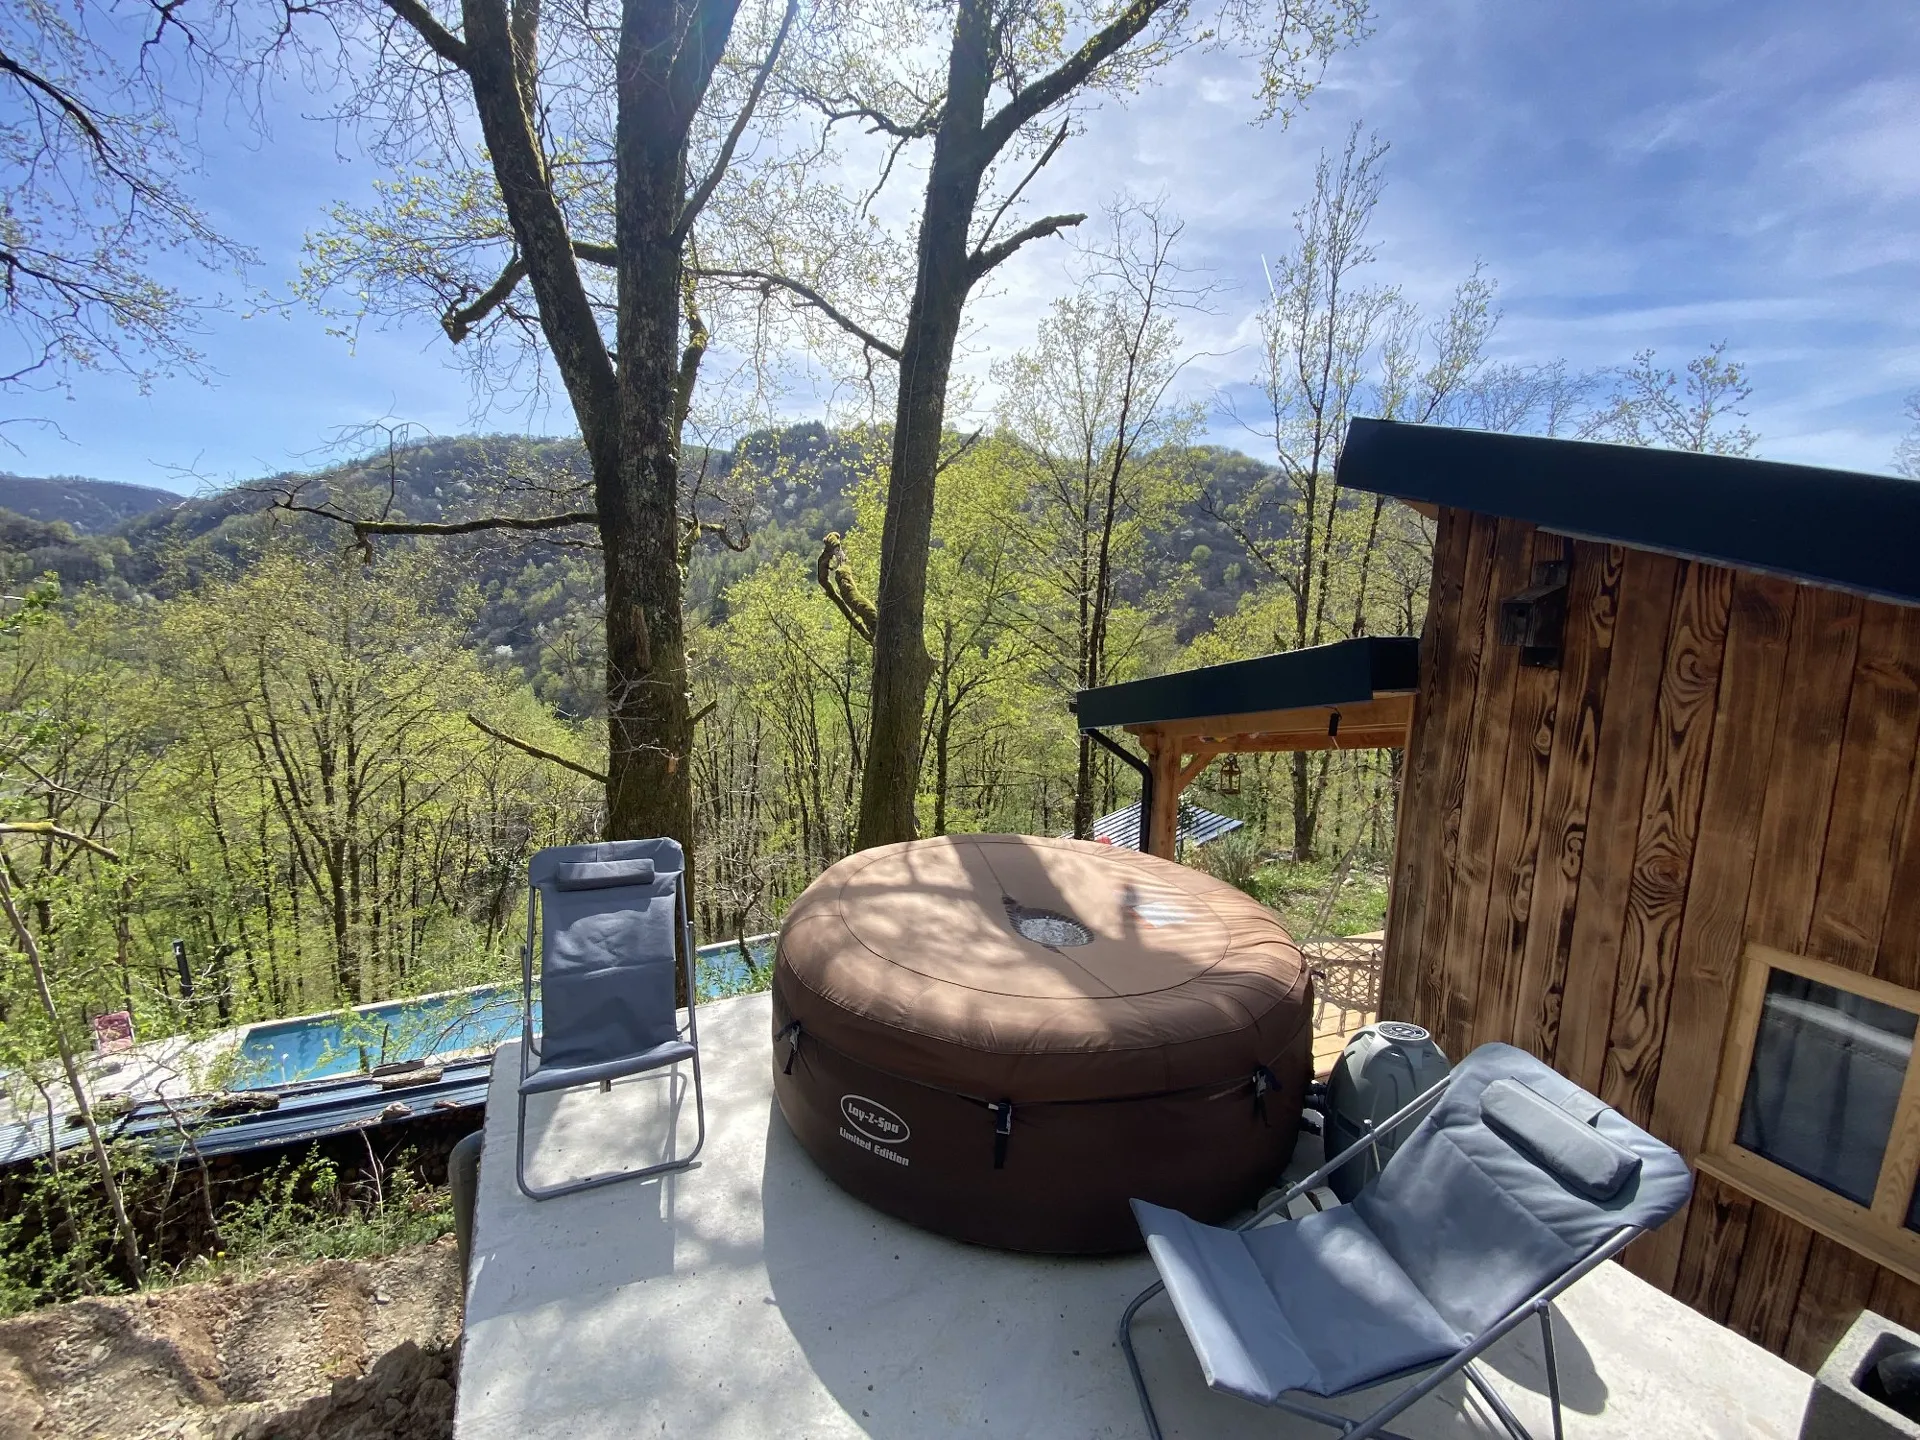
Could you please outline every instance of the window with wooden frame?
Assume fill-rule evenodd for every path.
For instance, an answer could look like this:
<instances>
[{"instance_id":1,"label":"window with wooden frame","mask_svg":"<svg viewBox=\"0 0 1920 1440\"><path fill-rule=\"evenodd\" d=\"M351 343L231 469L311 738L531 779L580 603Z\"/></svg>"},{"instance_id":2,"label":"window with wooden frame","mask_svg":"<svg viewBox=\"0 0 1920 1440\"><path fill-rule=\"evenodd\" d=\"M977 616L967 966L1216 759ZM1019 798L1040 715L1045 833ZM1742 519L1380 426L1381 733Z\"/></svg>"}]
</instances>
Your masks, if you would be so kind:
<instances>
[{"instance_id":1,"label":"window with wooden frame","mask_svg":"<svg viewBox=\"0 0 1920 1440\"><path fill-rule=\"evenodd\" d=\"M1706 1138L1696 1166L1886 1267L1920 1282L1920 1067L1913 1052L1920 1025L1920 993L1828 962L1750 944L1743 956Z\"/></svg>"}]
</instances>

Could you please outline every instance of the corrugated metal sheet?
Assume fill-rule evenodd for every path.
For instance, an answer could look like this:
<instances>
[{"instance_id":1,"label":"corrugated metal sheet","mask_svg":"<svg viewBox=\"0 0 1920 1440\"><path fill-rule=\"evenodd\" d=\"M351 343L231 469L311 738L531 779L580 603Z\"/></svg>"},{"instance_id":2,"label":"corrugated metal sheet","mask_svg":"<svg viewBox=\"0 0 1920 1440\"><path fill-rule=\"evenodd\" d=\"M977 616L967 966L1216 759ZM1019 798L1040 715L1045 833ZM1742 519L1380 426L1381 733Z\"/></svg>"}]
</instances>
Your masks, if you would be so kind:
<instances>
[{"instance_id":1,"label":"corrugated metal sheet","mask_svg":"<svg viewBox=\"0 0 1920 1440\"><path fill-rule=\"evenodd\" d=\"M1181 848L1198 848L1242 827L1245 822L1195 806L1182 804L1177 842ZM1139 850L1140 808L1137 803L1095 820L1092 838L1124 848Z\"/></svg>"},{"instance_id":2,"label":"corrugated metal sheet","mask_svg":"<svg viewBox=\"0 0 1920 1440\"><path fill-rule=\"evenodd\" d=\"M389 1089L363 1075L307 1082L271 1092L247 1092L249 1098L272 1092L279 1102L274 1109L219 1115L209 1113L210 1097L175 1100L166 1105L148 1100L102 1123L103 1137L146 1140L164 1160L184 1148L183 1125L201 1155L214 1156L306 1142L349 1130L415 1118L425 1113L483 1106L486 1099L492 1056L444 1063L440 1080ZM12 1123L0 1126L0 1167L21 1163L47 1153L47 1126ZM55 1132L62 1152L86 1144L84 1127L62 1121Z\"/></svg>"}]
</instances>

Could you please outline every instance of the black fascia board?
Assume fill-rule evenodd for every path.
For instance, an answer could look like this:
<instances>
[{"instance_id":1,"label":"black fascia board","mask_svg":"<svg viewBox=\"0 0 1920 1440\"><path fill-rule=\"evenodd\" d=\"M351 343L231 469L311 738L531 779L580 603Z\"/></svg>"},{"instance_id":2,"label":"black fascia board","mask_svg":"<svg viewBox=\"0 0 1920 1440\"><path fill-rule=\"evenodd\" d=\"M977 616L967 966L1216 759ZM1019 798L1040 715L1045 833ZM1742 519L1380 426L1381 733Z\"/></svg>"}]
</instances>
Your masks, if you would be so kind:
<instances>
[{"instance_id":1,"label":"black fascia board","mask_svg":"<svg viewBox=\"0 0 1920 1440\"><path fill-rule=\"evenodd\" d=\"M1410 637L1365 637L1080 691L1075 702L1078 725L1084 731L1119 726L1174 722L1275 710L1355 704L1382 694L1409 692L1417 688L1417 640Z\"/></svg>"},{"instance_id":2,"label":"black fascia board","mask_svg":"<svg viewBox=\"0 0 1920 1440\"><path fill-rule=\"evenodd\" d=\"M1342 487L1519 520L1560 534L1767 573L1907 604L1920 603L1920 480L1683 451L1513 435L1358 418L1351 422L1336 473Z\"/></svg>"}]
</instances>

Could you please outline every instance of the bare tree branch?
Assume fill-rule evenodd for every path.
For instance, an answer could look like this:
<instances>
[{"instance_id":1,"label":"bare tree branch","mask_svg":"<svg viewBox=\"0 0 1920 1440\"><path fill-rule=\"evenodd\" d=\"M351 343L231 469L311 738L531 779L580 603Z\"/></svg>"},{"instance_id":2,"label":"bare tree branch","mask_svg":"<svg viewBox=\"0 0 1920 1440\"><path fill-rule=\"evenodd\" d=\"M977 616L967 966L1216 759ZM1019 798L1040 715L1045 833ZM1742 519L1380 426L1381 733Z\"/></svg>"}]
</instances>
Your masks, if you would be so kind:
<instances>
[{"instance_id":1,"label":"bare tree branch","mask_svg":"<svg viewBox=\"0 0 1920 1440\"><path fill-rule=\"evenodd\" d=\"M534 757L548 761L605 786L608 777L603 773L492 727L468 712L465 717L470 724L487 735Z\"/></svg>"},{"instance_id":2,"label":"bare tree branch","mask_svg":"<svg viewBox=\"0 0 1920 1440\"><path fill-rule=\"evenodd\" d=\"M115 862L122 858L117 852L86 836L73 832L48 821L21 821L17 822L0 822L0 835L22 835L45 839L49 838L80 846Z\"/></svg>"},{"instance_id":3,"label":"bare tree branch","mask_svg":"<svg viewBox=\"0 0 1920 1440\"><path fill-rule=\"evenodd\" d=\"M714 280L746 282L768 296L776 288L786 290L870 348L897 362L902 358L900 348L878 337L836 307L812 287L800 281L771 272L748 269L702 269L696 272L700 277Z\"/></svg>"},{"instance_id":4,"label":"bare tree branch","mask_svg":"<svg viewBox=\"0 0 1920 1440\"><path fill-rule=\"evenodd\" d=\"M442 317L441 326L454 344L461 343L471 332L473 327L510 298L526 275L526 266L517 255L507 266L497 280L468 305L450 307Z\"/></svg>"},{"instance_id":5,"label":"bare tree branch","mask_svg":"<svg viewBox=\"0 0 1920 1440\"><path fill-rule=\"evenodd\" d=\"M919 118L910 122L898 121L887 114L850 96L826 94L803 87L796 92L802 99L819 110L828 127L841 121L856 120L867 122L869 133L885 133L903 141L933 136L938 128L945 99L943 94L929 101Z\"/></svg>"},{"instance_id":6,"label":"bare tree branch","mask_svg":"<svg viewBox=\"0 0 1920 1440\"><path fill-rule=\"evenodd\" d=\"M595 511L582 511L535 517L491 516L456 522L356 521L327 512L321 508L287 505L280 508L323 515L341 522L366 535L456 535L495 530L539 532L572 526L597 524L598 517Z\"/></svg>"},{"instance_id":7,"label":"bare tree branch","mask_svg":"<svg viewBox=\"0 0 1920 1440\"><path fill-rule=\"evenodd\" d=\"M1046 217L1026 227L993 246L975 250L968 260L970 278L976 281L1009 258L1025 244L1080 224L1087 218L1083 212Z\"/></svg>"},{"instance_id":8,"label":"bare tree branch","mask_svg":"<svg viewBox=\"0 0 1920 1440\"><path fill-rule=\"evenodd\" d=\"M763 64L757 72L748 94L708 173L684 204L671 236L671 242L685 242L695 221L708 202L726 173L738 144L758 105L769 78L778 60L798 11L798 0L789 0L783 18Z\"/></svg>"},{"instance_id":9,"label":"bare tree branch","mask_svg":"<svg viewBox=\"0 0 1920 1440\"><path fill-rule=\"evenodd\" d=\"M1026 174L1004 199L982 232L977 252L984 247L1008 211L1031 181L1049 162L1067 138L1070 125L1064 121L1053 139Z\"/></svg>"},{"instance_id":10,"label":"bare tree branch","mask_svg":"<svg viewBox=\"0 0 1920 1440\"><path fill-rule=\"evenodd\" d=\"M463 70L468 69L468 53L465 44L445 29L420 0L383 0L388 8L415 31L428 46L443 59Z\"/></svg>"},{"instance_id":11,"label":"bare tree branch","mask_svg":"<svg viewBox=\"0 0 1920 1440\"><path fill-rule=\"evenodd\" d=\"M977 429L970 434L964 436L952 450L942 455L937 465L936 473L941 474L965 456L984 435L984 429Z\"/></svg>"},{"instance_id":12,"label":"bare tree branch","mask_svg":"<svg viewBox=\"0 0 1920 1440\"><path fill-rule=\"evenodd\" d=\"M299 502L297 486L292 491L274 494L270 508L288 513L311 515L348 527L354 535L353 545L365 559L372 559L371 539L376 536L420 535L425 536L452 536L498 530L541 532L599 523L596 511L577 511L541 516L485 516L462 521L417 521L381 519L358 519L328 505L310 505Z\"/></svg>"}]
</instances>

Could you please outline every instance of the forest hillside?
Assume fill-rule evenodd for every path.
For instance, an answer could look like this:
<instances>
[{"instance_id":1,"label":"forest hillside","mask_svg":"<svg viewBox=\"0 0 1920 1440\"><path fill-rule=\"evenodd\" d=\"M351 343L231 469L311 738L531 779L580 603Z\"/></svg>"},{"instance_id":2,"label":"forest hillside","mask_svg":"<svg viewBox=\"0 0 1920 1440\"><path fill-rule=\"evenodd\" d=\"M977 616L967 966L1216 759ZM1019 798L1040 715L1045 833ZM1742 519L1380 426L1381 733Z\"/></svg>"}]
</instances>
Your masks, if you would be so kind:
<instances>
[{"instance_id":1,"label":"forest hillside","mask_svg":"<svg viewBox=\"0 0 1920 1440\"><path fill-rule=\"evenodd\" d=\"M578 441L492 435L413 442L394 451L304 474L284 474L191 497L160 489L72 477L33 478L0 473L0 561L11 584L24 575L55 574L66 588L104 583L120 594L165 594L210 567L238 562L267 533L297 519L274 511L274 500L296 485L309 497L382 491L391 459L395 514L428 523L464 519L515 465L561 474L583 486L587 475ZM711 621L724 617L726 587L776 556L815 557L825 534L846 530L854 517L849 497L861 459L859 445L815 423L755 433L731 451L692 450L685 461L690 477L707 473L714 492L702 509L710 519L730 519L747 547L702 546L693 555L687 582L688 608ZM1185 461L1204 477L1195 495L1177 507L1170 526L1150 537L1142 572L1126 578L1130 598L1163 592L1176 633L1187 641L1232 611L1257 580L1243 544L1213 508L1242 501L1254 486L1273 482L1274 470L1239 452L1221 447L1192 447ZM488 609L474 643L513 646L539 678L537 638L598 599L598 582L580 592L549 545L528 565L528 547L508 554L489 543L470 547ZM308 539L323 545L327 526L294 524Z\"/></svg>"},{"instance_id":2,"label":"forest hillside","mask_svg":"<svg viewBox=\"0 0 1920 1440\"><path fill-rule=\"evenodd\" d=\"M522 866L531 848L598 834L605 747L600 553L579 533L359 537L343 517L386 516L450 525L527 499L563 505L587 483L578 443L493 436L383 445L353 463L155 503L94 529L100 515L135 509L119 487L63 478L41 518L0 510L0 576L15 599L0 639L0 683L21 785L5 798L8 823L45 829L44 843L15 850L12 882L38 923L63 1011L131 1010L142 1035L209 1028L493 979L512 970ZM1263 611L1278 591L1248 546L1282 544L1293 515L1275 471L1233 451L1171 443L1142 458L1109 511L1078 503L1005 438L973 444L942 479L928 636L937 661L926 741L925 828L1071 831L1078 793L1097 811L1132 799L1132 776L1101 760L1083 779L1067 700L1083 685L1278 644ZM882 492L874 437L810 424L756 433L728 452L691 451L682 483L693 500L684 583L694 681L699 921L703 941L769 929L811 876L849 850L867 716L868 657L858 610L873 587ZM1351 772L1319 776L1343 843L1384 844L1386 770L1355 759ZM41 1057L51 1040L17 955L0 960L0 1070ZM1112 561L1101 613L1106 650L1090 655L1082 602L1087 560L1103 542ZM1256 776L1237 797L1195 796L1261 821L1280 795ZM1379 623L1400 627L1422 583L1417 563L1394 594L1381 584Z\"/></svg>"}]
</instances>

